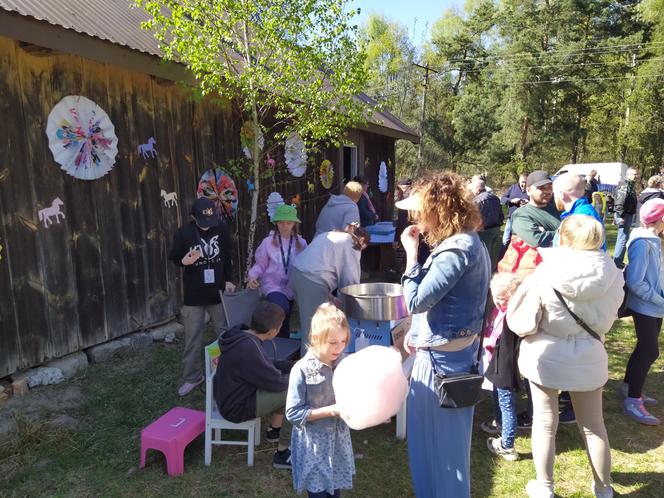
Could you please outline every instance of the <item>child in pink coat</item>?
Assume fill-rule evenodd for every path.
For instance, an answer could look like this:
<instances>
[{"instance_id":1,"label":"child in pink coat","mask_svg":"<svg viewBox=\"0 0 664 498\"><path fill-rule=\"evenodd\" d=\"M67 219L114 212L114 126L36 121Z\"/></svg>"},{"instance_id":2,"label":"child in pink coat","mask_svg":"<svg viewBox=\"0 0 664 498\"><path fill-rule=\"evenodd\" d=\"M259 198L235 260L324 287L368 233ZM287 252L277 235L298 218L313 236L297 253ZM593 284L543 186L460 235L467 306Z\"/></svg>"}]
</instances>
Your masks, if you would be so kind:
<instances>
[{"instance_id":1,"label":"child in pink coat","mask_svg":"<svg viewBox=\"0 0 664 498\"><path fill-rule=\"evenodd\" d=\"M300 222L297 216L297 211L294 206L284 204L277 207L271 221L277 226L261 243L255 251L255 263L249 271L247 286L251 289L260 289L268 301L276 304L284 310L285 318L278 336L288 338L290 334L290 314L293 302L293 292L289 284L291 269L294 258L302 252L307 245L306 241L298 235L297 226Z\"/></svg>"}]
</instances>

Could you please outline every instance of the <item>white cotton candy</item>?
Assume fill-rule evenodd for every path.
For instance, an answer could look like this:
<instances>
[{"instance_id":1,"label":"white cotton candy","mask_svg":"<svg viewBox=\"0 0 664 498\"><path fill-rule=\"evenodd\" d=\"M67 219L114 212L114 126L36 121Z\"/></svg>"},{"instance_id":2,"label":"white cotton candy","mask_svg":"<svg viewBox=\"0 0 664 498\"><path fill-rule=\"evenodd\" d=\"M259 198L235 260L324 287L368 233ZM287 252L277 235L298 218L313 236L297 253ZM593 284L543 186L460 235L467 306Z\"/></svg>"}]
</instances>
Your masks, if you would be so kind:
<instances>
[{"instance_id":1,"label":"white cotton candy","mask_svg":"<svg viewBox=\"0 0 664 498\"><path fill-rule=\"evenodd\" d=\"M402 369L401 356L394 348L374 345L365 348L344 358L334 372L333 385L337 404L342 418L352 429L359 430L377 425L384 422L397 413L408 393L408 383Z\"/></svg>"}]
</instances>

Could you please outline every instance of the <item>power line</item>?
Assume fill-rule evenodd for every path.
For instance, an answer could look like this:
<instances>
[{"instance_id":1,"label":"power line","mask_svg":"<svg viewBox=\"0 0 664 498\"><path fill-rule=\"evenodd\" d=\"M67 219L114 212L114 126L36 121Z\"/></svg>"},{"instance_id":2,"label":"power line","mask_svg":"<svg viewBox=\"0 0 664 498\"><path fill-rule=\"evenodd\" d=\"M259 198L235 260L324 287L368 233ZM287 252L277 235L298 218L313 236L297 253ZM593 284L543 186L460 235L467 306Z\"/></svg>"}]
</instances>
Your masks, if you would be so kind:
<instances>
[{"instance_id":1,"label":"power line","mask_svg":"<svg viewBox=\"0 0 664 498\"><path fill-rule=\"evenodd\" d=\"M653 78L664 77L664 73L657 73L659 74L635 75L631 75L616 77L608 77L586 78L574 78L551 80L517 81L514 83L521 84L537 85L540 84L556 84L570 82L593 81L616 80L638 78Z\"/></svg>"},{"instance_id":2,"label":"power line","mask_svg":"<svg viewBox=\"0 0 664 498\"><path fill-rule=\"evenodd\" d=\"M537 52L521 52L512 54L478 57L468 57L461 59L451 59L447 62L470 62L474 61L478 62L494 60L504 60L529 57L537 57L566 54L567 55L583 55L588 54L593 55L598 53L611 52L624 52L631 48L634 49L644 49L647 47L660 46L664 45L664 42L644 42L644 43L609 45L572 50L566 50L562 49L556 50L548 50Z\"/></svg>"},{"instance_id":3,"label":"power line","mask_svg":"<svg viewBox=\"0 0 664 498\"><path fill-rule=\"evenodd\" d=\"M510 65L500 66L506 69L523 70L541 68L559 68L579 66L608 66L621 64L630 65L631 68L631 61L621 61L586 62L563 64L547 64L527 66ZM445 72L462 71L465 73L472 73L483 72L487 69L471 69L467 70L453 69L448 70ZM652 61L660 61L664 60L664 57L651 57L653 58L642 59L636 62L639 64Z\"/></svg>"}]
</instances>

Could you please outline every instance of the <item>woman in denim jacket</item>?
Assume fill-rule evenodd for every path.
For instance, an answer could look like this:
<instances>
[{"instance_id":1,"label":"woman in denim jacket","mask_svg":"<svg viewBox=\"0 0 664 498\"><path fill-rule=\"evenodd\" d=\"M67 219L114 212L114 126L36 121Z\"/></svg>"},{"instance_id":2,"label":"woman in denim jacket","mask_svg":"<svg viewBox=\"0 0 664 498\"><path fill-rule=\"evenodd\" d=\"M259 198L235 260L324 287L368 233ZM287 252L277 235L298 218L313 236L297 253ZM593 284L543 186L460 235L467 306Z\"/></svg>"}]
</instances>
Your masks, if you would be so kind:
<instances>
[{"instance_id":1,"label":"woman in denim jacket","mask_svg":"<svg viewBox=\"0 0 664 498\"><path fill-rule=\"evenodd\" d=\"M420 498L452 497L459 498L470 497L470 447L474 407L455 409L441 408L434 386L434 361L436 370L451 373L469 372L476 360L490 277L490 264L488 252L475 231L481 226L481 217L461 177L452 172L442 172L422 181L409 198L396 204L398 208L412 211L417 224L409 226L400 237L407 256L407 264L402 283L407 306L413 317L411 328L404 344L408 351L417 352L410 383L407 421L409 460L415 493ZM423 266L417 263L417 250L421 231L433 249Z\"/></svg>"}]
</instances>

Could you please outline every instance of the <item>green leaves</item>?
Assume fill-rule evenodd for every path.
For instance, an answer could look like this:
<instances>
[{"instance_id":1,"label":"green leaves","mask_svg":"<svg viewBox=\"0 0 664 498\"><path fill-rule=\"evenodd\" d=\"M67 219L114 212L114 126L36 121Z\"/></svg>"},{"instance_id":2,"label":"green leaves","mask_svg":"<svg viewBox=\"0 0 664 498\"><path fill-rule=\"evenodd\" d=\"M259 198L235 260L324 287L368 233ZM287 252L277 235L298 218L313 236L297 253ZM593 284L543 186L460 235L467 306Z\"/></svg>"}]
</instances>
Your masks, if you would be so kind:
<instances>
[{"instance_id":1,"label":"green leaves","mask_svg":"<svg viewBox=\"0 0 664 498\"><path fill-rule=\"evenodd\" d=\"M137 0L137 4L146 10L153 18L144 24L160 41L166 57L184 63L196 77L204 93L216 93L237 100L248 115L256 107L259 118L274 110L282 122L278 132L284 137L289 133L283 126L296 131L308 141L338 142L349 127L365 118L366 108L353 97L364 88L366 79L362 52L357 50L354 27L351 23L355 13L346 8L346 0Z\"/></svg>"}]
</instances>

